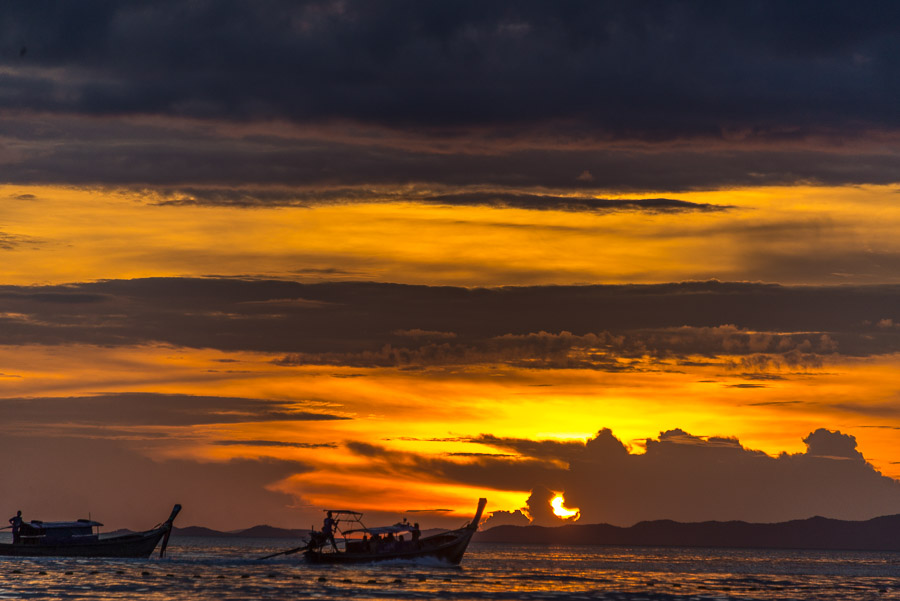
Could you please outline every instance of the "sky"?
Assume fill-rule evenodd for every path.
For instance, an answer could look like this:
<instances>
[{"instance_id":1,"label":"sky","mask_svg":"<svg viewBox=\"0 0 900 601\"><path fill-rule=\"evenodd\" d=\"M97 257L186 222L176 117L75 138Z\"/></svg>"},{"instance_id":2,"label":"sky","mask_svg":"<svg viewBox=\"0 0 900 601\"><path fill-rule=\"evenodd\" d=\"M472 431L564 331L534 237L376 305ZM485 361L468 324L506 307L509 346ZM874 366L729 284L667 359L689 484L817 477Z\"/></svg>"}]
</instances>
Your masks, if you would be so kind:
<instances>
[{"instance_id":1,"label":"sky","mask_svg":"<svg viewBox=\"0 0 900 601\"><path fill-rule=\"evenodd\" d=\"M818 516L855 520L900 513L900 116L900 5L892 2L733 2L233 1L47 2L36 0L0 10L0 452L6 467L0 490L10 516L19 508L26 519L98 518L109 528L149 528L183 503L179 523L229 530L263 524L296 528L320 524L323 508L361 510L372 525L406 516L427 526L459 526L486 496L490 524L634 523L650 519L778 521Z\"/></svg>"}]
</instances>

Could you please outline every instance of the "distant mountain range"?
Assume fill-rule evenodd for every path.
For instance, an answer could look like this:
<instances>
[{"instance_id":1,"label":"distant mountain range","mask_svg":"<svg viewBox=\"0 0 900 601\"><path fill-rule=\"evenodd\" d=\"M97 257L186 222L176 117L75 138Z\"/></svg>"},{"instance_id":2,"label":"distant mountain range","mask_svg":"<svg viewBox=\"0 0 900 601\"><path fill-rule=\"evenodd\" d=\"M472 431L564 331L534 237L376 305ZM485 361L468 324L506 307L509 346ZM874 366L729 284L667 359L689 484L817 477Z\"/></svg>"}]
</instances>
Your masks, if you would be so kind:
<instances>
[{"instance_id":1,"label":"distant mountain range","mask_svg":"<svg viewBox=\"0 0 900 601\"><path fill-rule=\"evenodd\" d=\"M172 533L173 538L186 537L198 537L221 538L227 537L250 538L280 538L300 540L305 539L309 533L309 529L287 529L264 525L259 525L247 529L232 531L221 531L197 526L193 526L181 528L173 526ZM422 530L422 537L446 531L443 529ZM119 530L108 534L108 535L129 533L129 530Z\"/></svg>"},{"instance_id":2,"label":"distant mountain range","mask_svg":"<svg viewBox=\"0 0 900 601\"><path fill-rule=\"evenodd\" d=\"M664 520L641 522L630 527L619 527L606 524L578 525L572 524L555 527L527 526L498 526L476 534L473 540L479 542L554 545L678 546L683 547L723 547L744 548L900 551L900 515L891 515L864 521L844 521L820 517L777 523L750 523L742 521L686 523Z\"/></svg>"},{"instance_id":3,"label":"distant mountain range","mask_svg":"<svg viewBox=\"0 0 900 601\"><path fill-rule=\"evenodd\" d=\"M215 530L203 527L193 526L181 528L173 526L172 533L173 538L184 537L202 537L219 538L228 537L251 538L280 538L301 539L306 537L309 533L309 529L287 529L275 527L267 525L260 525L241 530L227 532Z\"/></svg>"},{"instance_id":4,"label":"distant mountain range","mask_svg":"<svg viewBox=\"0 0 900 601\"><path fill-rule=\"evenodd\" d=\"M571 524L554 527L530 526L499 526L474 534L474 542L549 545L673 546L684 547L708 547L900 551L900 514L863 521L845 521L820 517L776 523L750 523L741 521L684 523L668 520L644 521L629 527L619 527L606 524L577 525ZM226 532L195 526L173 529L173 538L202 537L277 538L303 540L308 534L308 529L287 529L264 525L246 529ZM424 537L444 531L438 528L422 531ZM111 534L128 532L123 530Z\"/></svg>"}]
</instances>

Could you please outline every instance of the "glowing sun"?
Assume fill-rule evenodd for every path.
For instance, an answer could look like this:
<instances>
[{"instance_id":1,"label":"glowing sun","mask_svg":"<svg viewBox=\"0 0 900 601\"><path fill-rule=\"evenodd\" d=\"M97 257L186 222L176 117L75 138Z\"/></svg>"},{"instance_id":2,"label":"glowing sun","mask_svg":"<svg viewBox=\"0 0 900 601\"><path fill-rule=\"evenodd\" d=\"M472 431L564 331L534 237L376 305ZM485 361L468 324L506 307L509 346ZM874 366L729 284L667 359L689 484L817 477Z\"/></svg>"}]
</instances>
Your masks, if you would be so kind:
<instances>
[{"instance_id":1,"label":"glowing sun","mask_svg":"<svg viewBox=\"0 0 900 601\"><path fill-rule=\"evenodd\" d=\"M564 506L565 499L562 493L557 493L555 497L549 502L553 508L553 513L559 518L577 520L580 515L580 510L577 508L570 509Z\"/></svg>"}]
</instances>

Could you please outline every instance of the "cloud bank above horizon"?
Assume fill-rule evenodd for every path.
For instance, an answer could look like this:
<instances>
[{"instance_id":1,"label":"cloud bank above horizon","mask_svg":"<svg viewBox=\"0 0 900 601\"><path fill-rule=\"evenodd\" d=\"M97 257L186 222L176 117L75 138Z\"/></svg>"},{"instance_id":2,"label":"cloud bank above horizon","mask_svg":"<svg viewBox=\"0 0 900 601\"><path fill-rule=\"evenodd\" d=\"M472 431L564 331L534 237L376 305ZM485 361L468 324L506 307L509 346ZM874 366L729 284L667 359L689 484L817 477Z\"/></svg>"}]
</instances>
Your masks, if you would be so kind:
<instances>
[{"instance_id":1,"label":"cloud bank above horizon","mask_svg":"<svg viewBox=\"0 0 900 601\"><path fill-rule=\"evenodd\" d=\"M582 519L623 524L650 518L778 520L818 513L852 520L888 512L895 499L892 443L898 430L893 375L897 367L896 285L818 288L712 282L655 285L458 288L351 282L311 283L221 278L152 278L51 286L5 286L0 289L0 321L4 328L1 418L4 437L33 449L35 459L19 452L22 469L69 472L84 457L61 451L71 444L88 451L94 443L123 448L122 459L217 465L226 487L230 465L275 461L285 469L264 482L266 505L282 503L271 515L286 525L304 525L313 506L336 505L352 495L373 500L364 509L382 516L392 506L407 509L450 505L465 513L474 495L488 495L499 517L524 506L537 522L557 523L546 511L552 491L565 492L568 505L580 508ZM660 420L683 424L654 438L648 435ZM583 433L583 424L602 421L615 430ZM807 427L806 451L797 450L796 429ZM205 498L189 481L174 488ZM855 448L859 438L870 451L865 459ZM852 498L835 495L829 487L854 492ZM687 434L713 430L716 437ZM673 489L662 495L661 481ZM455 518L434 516L439 524Z\"/></svg>"},{"instance_id":2,"label":"cloud bank above horizon","mask_svg":"<svg viewBox=\"0 0 900 601\"><path fill-rule=\"evenodd\" d=\"M485 527L507 523L517 524L558 525L567 522L548 511L549 490L564 492L567 505L579 508L582 523L606 523L628 526L644 520L669 519L685 522L718 521L778 522L818 515L857 521L894 513L900 501L900 481L884 476L865 460L853 436L820 428L803 439L807 451L800 453L781 453L775 457L742 446L737 439L716 436L698 437L678 429L661 432L657 439L646 439L644 453L632 453L606 428L582 445L545 441L538 448L532 440L492 440L485 443L503 450L514 450L534 459L566 461L566 466L549 475L536 472L527 507L513 512L499 512L485 523ZM485 460L484 471L499 468L499 459L493 466Z\"/></svg>"},{"instance_id":3,"label":"cloud bank above horizon","mask_svg":"<svg viewBox=\"0 0 900 601\"><path fill-rule=\"evenodd\" d=\"M896 374L900 366L900 58L900 9L896 3L723 2L494 2L341 1L71 3L37 0L11 6L0 14L0 422L5 452L26 473L57 474L65 496L45 482L3 483L5 498L47 516L90 511L124 527L183 502L186 520L226 530L259 522L306 528L322 507L355 505L377 519L396 520L396 511L446 508L421 518L454 526L481 495L498 518L552 520L549 502L555 490L586 519L625 522L653 517L779 519L816 513L849 518L895 511L900 421ZM96 498L116 478L130 484L127 506Z\"/></svg>"}]
</instances>

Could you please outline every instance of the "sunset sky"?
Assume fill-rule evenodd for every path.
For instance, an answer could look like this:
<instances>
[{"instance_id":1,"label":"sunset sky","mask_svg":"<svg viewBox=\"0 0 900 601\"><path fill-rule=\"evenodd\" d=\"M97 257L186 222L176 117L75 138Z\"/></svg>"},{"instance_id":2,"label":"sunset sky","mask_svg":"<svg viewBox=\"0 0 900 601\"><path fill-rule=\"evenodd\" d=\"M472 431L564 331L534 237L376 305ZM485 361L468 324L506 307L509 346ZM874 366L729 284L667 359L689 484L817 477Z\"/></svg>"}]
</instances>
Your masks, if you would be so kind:
<instances>
[{"instance_id":1,"label":"sunset sky","mask_svg":"<svg viewBox=\"0 0 900 601\"><path fill-rule=\"evenodd\" d=\"M372 524L404 515L427 526L459 525L486 496L491 523L563 524L550 503L560 493L578 523L632 524L646 519L776 521L814 516L859 520L900 511L900 5L893 2L353 2L147 1L137 2L20 2L0 9L0 454L6 466L0 489L8 513L48 520L93 516L110 528L149 528L182 502L179 524L225 529L320 524L324 507L363 510Z\"/></svg>"}]
</instances>

